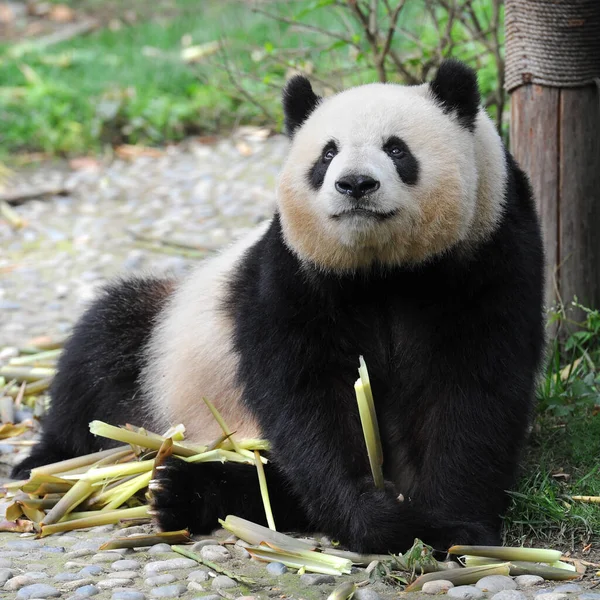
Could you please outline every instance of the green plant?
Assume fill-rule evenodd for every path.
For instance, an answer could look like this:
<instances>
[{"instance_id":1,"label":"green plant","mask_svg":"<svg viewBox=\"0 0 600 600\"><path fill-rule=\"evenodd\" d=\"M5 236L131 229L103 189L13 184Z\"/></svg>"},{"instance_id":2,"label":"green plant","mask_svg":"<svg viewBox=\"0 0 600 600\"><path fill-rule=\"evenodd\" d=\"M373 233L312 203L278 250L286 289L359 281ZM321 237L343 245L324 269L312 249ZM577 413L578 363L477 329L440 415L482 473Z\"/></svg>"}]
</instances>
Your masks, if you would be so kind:
<instances>
[{"instance_id":1,"label":"green plant","mask_svg":"<svg viewBox=\"0 0 600 600\"><path fill-rule=\"evenodd\" d=\"M549 360L545 378L539 390L539 410L558 417L590 410L600 410L600 374L597 366L600 360L600 311L583 307L576 299L572 304L573 308L583 313L585 319L579 323L570 320L563 309L551 314L549 322L551 326L566 325L573 329L564 342L558 336L551 344Z\"/></svg>"}]
</instances>

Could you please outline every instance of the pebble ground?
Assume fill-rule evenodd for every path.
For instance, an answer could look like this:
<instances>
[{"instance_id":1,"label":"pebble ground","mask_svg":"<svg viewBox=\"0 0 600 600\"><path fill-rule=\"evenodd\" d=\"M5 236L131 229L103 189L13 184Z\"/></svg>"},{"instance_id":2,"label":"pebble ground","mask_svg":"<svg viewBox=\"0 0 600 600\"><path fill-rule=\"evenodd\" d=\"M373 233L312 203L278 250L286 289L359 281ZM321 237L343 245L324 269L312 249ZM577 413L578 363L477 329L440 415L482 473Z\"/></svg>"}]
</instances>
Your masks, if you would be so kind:
<instances>
[{"instance_id":1,"label":"pebble ground","mask_svg":"<svg viewBox=\"0 0 600 600\"><path fill-rule=\"evenodd\" d=\"M100 285L112 276L150 271L183 274L200 259L182 255L169 246L158 251L147 246L148 239L193 246L206 256L272 214L276 181L288 144L282 136L265 137L263 131L247 130L236 137L208 144L192 141L168 148L157 154L107 162L83 161L73 164L59 163L17 173L10 191L57 185L71 190L68 195L27 202L16 209L27 225L17 231L0 219L0 347L21 344L34 335L66 334ZM150 526L118 530L114 525L37 539L28 534L0 533L0 598L27 600L50 598L141 600L159 598L251 600L273 598L314 599L327 597L337 584L350 578L360 582L368 578L363 568L344 578L310 574L299 576L279 564L263 565L250 560L245 549L221 529L210 539L197 542L194 551L234 572L254 578L258 585L246 587L170 550L164 543L142 550L100 551L99 546L112 537L147 532ZM479 586L434 585L430 591L464 599L535 600L600 600L600 590L594 592L589 583L563 585L507 578L500 578ZM361 589L353 596L358 600L376 600L398 598L398 590L378 582ZM24 450L5 440L0 446L0 479ZM0 500L0 521L6 507ZM428 594L413 593L414 598Z\"/></svg>"}]
</instances>

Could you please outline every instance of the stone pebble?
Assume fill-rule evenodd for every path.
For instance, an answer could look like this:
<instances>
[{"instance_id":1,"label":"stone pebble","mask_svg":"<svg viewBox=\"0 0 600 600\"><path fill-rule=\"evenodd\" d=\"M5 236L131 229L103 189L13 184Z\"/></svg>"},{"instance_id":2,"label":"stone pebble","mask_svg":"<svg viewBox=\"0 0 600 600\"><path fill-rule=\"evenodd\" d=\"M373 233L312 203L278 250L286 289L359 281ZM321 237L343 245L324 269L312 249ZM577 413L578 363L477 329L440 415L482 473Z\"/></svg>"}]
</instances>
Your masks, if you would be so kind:
<instances>
[{"instance_id":1,"label":"stone pebble","mask_svg":"<svg viewBox=\"0 0 600 600\"><path fill-rule=\"evenodd\" d=\"M422 588L422 592L426 594L433 595L444 593L455 586L453 583L447 580L439 579L441 580L430 581L425 583Z\"/></svg>"},{"instance_id":2,"label":"stone pebble","mask_svg":"<svg viewBox=\"0 0 600 600\"><path fill-rule=\"evenodd\" d=\"M208 571L200 569L192 571L188 574L187 578L190 580L197 581L201 582L208 581L209 577L209 575Z\"/></svg>"},{"instance_id":3,"label":"stone pebble","mask_svg":"<svg viewBox=\"0 0 600 600\"><path fill-rule=\"evenodd\" d=\"M116 572L106 574L108 578L117 579L121 578L124 579L135 579L141 575L136 571L118 571Z\"/></svg>"},{"instance_id":4,"label":"stone pebble","mask_svg":"<svg viewBox=\"0 0 600 600\"><path fill-rule=\"evenodd\" d=\"M119 587L125 587L131 585L132 581L129 579L107 579L103 580L99 580L96 584L100 589L113 589Z\"/></svg>"},{"instance_id":5,"label":"stone pebble","mask_svg":"<svg viewBox=\"0 0 600 600\"><path fill-rule=\"evenodd\" d=\"M542 577L535 575L518 575L514 580L518 587L526 588L535 586L544 583L544 579Z\"/></svg>"},{"instance_id":6,"label":"stone pebble","mask_svg":"<svg viewBox=\"0 0 600 600\"><path fill-rule=\"evenodd\" d=\"M223 575L219 575L213 579L212 584L212 589L227 589L237 587L239 584L229 577Z\"/></svg>"},{"instance_id":7,"label":"stone pebble","mask_svg":"<svg viewBox=\"0 0 600 600\"><path fill-rule=\"evenodd\" d=\"M3 589L7 591L16 591L18 590L35 582L30 578L26 575L17 575L7 580L8 581L4 584Z\"/></svg>"},{"instance_id":8,"label":"stone pebble","mask_svg":"<svg viewBox=\"0 0 600 600\"><path fill-rule=\"evenodd\" d=\"M76 561L66 561L63 566L66 569L81 569L87 567L88 565L87 563L79 560L74 560Z\"/></svg>"},{"instance_id":9,"label":"stone pebble","mask_svg":"<svg viewBox=\"0 0 600 600\"><path fill-rule=\"evenodd\" d=\"M141 564L137 560L126 559L122 560L118 560L112 563L111 568L116 571L131 571L136 570L141 568Z\"/></svg>"},{"instance_id":10,"label":"stone pebble","mask_svg":"<svg viewBox=\"0 0 600 600\"><path fill-rule=\"evenodd\" d=\"M171 585L157 587L153 588L150 593L152 597L163 598L176 598L182 595L187 591L187 587L182 584L173 584Z\"/></svg>"},{"instance_id":11,"label":"stone pebble","mask_svg":"<svg viewBox=\"0 0 600 600\"><path fill-rule=\"evenodd\" d=\"M466 585L461 585L449 589L447 593L448 596L465 600L476 600L480 598L483 598L484 594L482 590L476 586Z\"/></svg>"},{"instance_id":12,"label":"stone pebble","mask_svg":"<svg viewBox=\"0 0 600 600\"><path fill-rule=\"evenodd\" d=\"M335 578L330 575L315 574L309 573L311 574L303 574L300 578L302 584L309 586L321 585L326 584L331 584L335 583Z\"/></svg>"},{"instance_id":13,"label":"stone pebble","mask_svg":"<svg viewBox=\"0 0 600 600\"><path fill-rule=\"evenodd\" d=\"M76 573L66 572L61 572L57 574L52 578L56 581L72 581L77 580L81 578L80 574Z\"/></svg>"},{"instance_id":14,"label":"stone pebble","mask_svg":"<svg viewBox=\"0 0 600 600\"><path fill-rule=\"evenodd\" d=\"M94 596L100 593L100 589L94 585L90 584L77 588L75 592L76 597L81 598L85 598Z\"/></svg>"},{"instance_id":15,"label":"stone pebble","mask_svg":"<svg viewBox=\"0 0 600 600\"><path fill-rule=\"evenodd\" d=\"M164 573L166 574L162 574L146 578L144 582L147 586L152 587L166 585L176 581L175 575L168 573Z\"/></svg>"},{"instance_id":16,"label":"stone pebble","mask_svg":"<svg viewBox=\"0 0 600 600\"><path fill-rule=\"evenodd\" d=\"M79 571L79 575L88 576L96 576L101 574L104 572L104 568L101 566L96 564L94 565L89 565L84 567Z\"/></svg>"},{"instance_id":17,"label":"stone pebble","mask_svg":"<svg viewBox=\"0 0 600 600\"><path fill-rule=\"evenodd\" d=\"M567 594L584 592L581 586L577 584L567 583L568 584L563 584L557 587L552 591L555 593L565 593Z\"/></svg>"},{"instance_id":18,"label":"stone pebble","mask_svg":"<svg viewBox=\"0 0 600 600\"><path fill-rule=\"evenodd\" d=\"M267 565L266 570L272 575L278 576L287 573L288 571L287 567L283 564L278 562L272 562Z\"/></svg>"},{"instance_id":19,"label":"stone pebble","mask_svg":"<svg viewBox=\"0 0 600 600\"><path fill-rule=\"evenodd\" d=\"M32 540L14 540L6 543L5 547L11 550L24 551L36 550L40 548L42 544L38 541Z\"/></svg>"},{"instance_id":20,"label":"stone pebble","mask_svg":"<svg viewBox=\"0 0 600 600\"><path fill-rule=\"evenodd\" d=\"M26 556L26 552L14 551L0 551L0 559L7 559L22 558Z\"/></svg>"},{"instance_id":21,"label":"stone pebble","mask_svg":"<svg viewBox=\"0 0 600 600\"><path fill-rule=\"evenodd\" d=\"M35 581L49 578L49 577L45 572L39 571L27 571L25 574L30 578Z\"/></svg>"},{"instance_id":22,"label":"stone pebble","mask_svg":"<svg viewBox=\"0 0 600 600\"><path fill-rule=\"evenodd\" d=\"M495 593L506 590L515 590L517 586L516 582L511 577L503 575L491 575L482 578L476 583L476 587L485 592Z\"/></svg>"},{"instance_id":23,"label":"stone pebble","mask_svg":"<svg viewBox=\"0 0 600 600\"><path fill-rule=\"evenodd\" d=\"M69 591L76 590L76 589L90 585L94 583L92 579L86 578L87 579L82 579L66 582L65 582L60 586L62 590Z\"/></svg>"},{"instance_id":24,"label":"stone pebble","mask_svg":"<svg viewBox=\"0 0 600 600\"><path fill-rule=\"evenodd\" d=\"M217 545L206 545L201 548L200 553L201 557L206 560L217 563L221 563L225 562L231 558L231 553L225 548L221 546Z\"/></svg>"},{"instance_id":25,"label":"stone pebble","mask_svg":"<svg viewBox=\"0 0 600 600\"><path fill-rule=\"evenodd\" d=\"M36 583L36 584L29 585L24 587L19 590L16 596L18 600L38 599L42 600L49 598L59 597L61 594L55 587L45 584Z\"/></svg>"},{"instance_id":26,"label":"stone pebble","mask_svg":"<svg viewBox=\"0 0 600 600\"><path fill-rule=\"evenodd\" d=\"M496 593L492 596L492 600L527 600L527 596L524 592L516 590L503 590Z\"/></svg>"},{"instance_id":27,"label":"stone pebble","mask_svg":"<svg viewBox=\"0 0 600 600\"><path fill-rule=\"evenodd\" d=\"M565 593L557 593L553 591L549 591L544 593L538 594L535 595L536 600L566 600L569 596Z\"/></svg>"},{"instance_id":28,"label":"stone pebble","mask_svg":"<svg viewBox=\"0 0 600 600\"><path fill-rule=\"evenodd\" d=\"M368 588L359 588L355 593L352 600L382 600L381 596L373 590Z\"/></svg>"},{"instance_id":29,"label":"stone pebble","mask_svg":"<svg viewBox=\"0 0 600 600\"><path fill-rule=\"evenodd\" d=\"M10 569L12 566L12 562L10 559L6 558L0 558L0 569Z\"/></svg>"},{"instance_id":30,"label":"stone pebble","mask_svg":"<svg viewBox=\"0 0 600 600\"><path fill-rule=\"evenodd\" d=\"M578 596L578 600L600 600L600 593L584 593Z\"/></svg>"},{"instance_id":31,"label":"stone pebble","mask_svg":"<svg viewBox=\"0 0 600 600\"><path fill-rule=\"evenodd\" d=\"M49 553L54 553L56 554L65 553L65 549L64 547L56 546L45 546L38 549L42 551L42 552Z\"/></svg>"},{"instance_id":32,"label":"stone pebble","mask_svg":"<svg viewBox=\"0 0 600 600\"><path fill-rule=\"evenodd\" d=\"M190 568L197 566L197 562L188 558L175 558L162 561L154 561L146 564L144 568L145 573L152 576L153 574L175 570Z\"/></svg>"},{"instance_id":33,"label":"stone pebble","mask_svg":"<svg viewBox=\"0 0 600 600\"><path fill-rule=\"evenodd\" d=\"M192 600L222 600L222 597L219 595L204 595L204 596L195 598Z\"/></svg>"},{"instance_id":34,"label":"stone pebble","mask_svg":"<svg viewBox=\"0 0 600 600\"><path fill-rule=\"evenodd\" d=\"M145 594L141 592L132 590L119 590L112 593L112 600L145 600Z\"/></svg>"},{"instance_id":35,"label":"stone pebble","mask_svg":"<svg viewBox=\"0 0 600 600\"><path fill-rule=\"evenodd\" d=\"M201 592L205 591L205 587L200 582L191 580L188 584L186 588L190 591L195 592Z\"/></svg>"},{"instance_id":36,"label":"stone pebble","mask_svg":"<svg viewBox=\"0 0 600 600\"><path fill-rule=\"evenodd\" d=\"M109 552L105 552L94 554L91 558L92 563L112 563L121 560L121 554L114 551Z\"/></svg>"},{"instance_id":37,"label":"stone pebble","mask_svg":"<svg viewBox=\"0 0 600 600\"><path fill-rule=\"evenodd\" d=\"M206 547L207 546L218 546L219 544L218 540L214 539L210 538L212 539L206 539L200 540L196 542L192 545L191 550L195 552L200 552L202 548Z\"/></svg>"},{"instance_id":38,"label":"stone pebble","mask_svg":"<svg viewBox=\"0 0 600 600\"><path fill-rule=\"evenodd\" d=\"M146 551L150 554L154 554L171 553L171 548L168 544L162 543L161 543L153 545Z\"/></svg>"},{"instance_id":39,"label":"stone pebble","mask_svg":"<svg viewBox=\"0 0 600 600\"><path fill-rule=\"evenodd\" d=\"M0 586L3 586L10 578L14 576L15 572L11 569L7 568L0 568Z\"/></svg>"}]
</instances>

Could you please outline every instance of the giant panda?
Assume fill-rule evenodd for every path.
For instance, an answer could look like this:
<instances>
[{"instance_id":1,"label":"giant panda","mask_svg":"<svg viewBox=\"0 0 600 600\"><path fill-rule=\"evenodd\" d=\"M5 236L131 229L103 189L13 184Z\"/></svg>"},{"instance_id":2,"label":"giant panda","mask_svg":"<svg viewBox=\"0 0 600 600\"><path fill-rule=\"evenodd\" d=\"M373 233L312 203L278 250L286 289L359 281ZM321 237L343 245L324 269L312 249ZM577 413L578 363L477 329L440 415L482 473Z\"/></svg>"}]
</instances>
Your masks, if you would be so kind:
<instances>
[{"instance_id":1,"label":"giant panda","mask_svg":"<svg viewBox=\"0 0 600 600\"><path fill-rule=\"evenodd\" d=\"M180 281L150 276L113 281L81 317L61 357L41 442L13 474L21 478L35 466L99 450L108 442L90 435L87 424L96 418L119 425L129 422L157 431L184 422L189 439L203 443L219 437L220 431L201 398L210 398L239 438L263 436L271 441L267 478L278 530L323 531L355 551L405 551L417 536L440 551L453 544L500 544L501 520L531 417L537 375L543 355L543 249L536 210L527 178L514 162L481 105L475 72L458 61L446 60L429 83L413 86L375 83L352 88L327 98L317 97L305 76L292 77L282 93L285 123L291 142L277 189L277 208L273 218ZM151 484L153 512L161 529L209 532L227 513L265 522L255 471L241 464L189 464L174 458L167 460ZM376 489L370 474L353 387L361 354L369 367L383 447L385 490Z\"/></svg>"}]
</instances>

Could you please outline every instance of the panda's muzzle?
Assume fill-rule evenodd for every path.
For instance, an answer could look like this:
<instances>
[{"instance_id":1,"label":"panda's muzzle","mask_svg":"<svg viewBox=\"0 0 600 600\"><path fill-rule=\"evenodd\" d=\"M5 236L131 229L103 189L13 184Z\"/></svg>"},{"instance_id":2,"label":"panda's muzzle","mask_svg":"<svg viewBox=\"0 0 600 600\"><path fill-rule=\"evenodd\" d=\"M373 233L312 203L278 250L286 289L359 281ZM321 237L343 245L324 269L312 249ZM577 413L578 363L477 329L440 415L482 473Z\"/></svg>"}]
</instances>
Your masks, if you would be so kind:
<instances>
[{"instance_id":1,"label":"panda's muzzle","mask_svg":"<svg viewBox=\"0 0 600 600\"><path fill-rule=\"evenodd\" d=\"M380 186L380 182L369 176L361 175L348 175L341 178L335 182L335 187L338 192L358 200L378 190Z\"/></svg>"}]
</instances>

